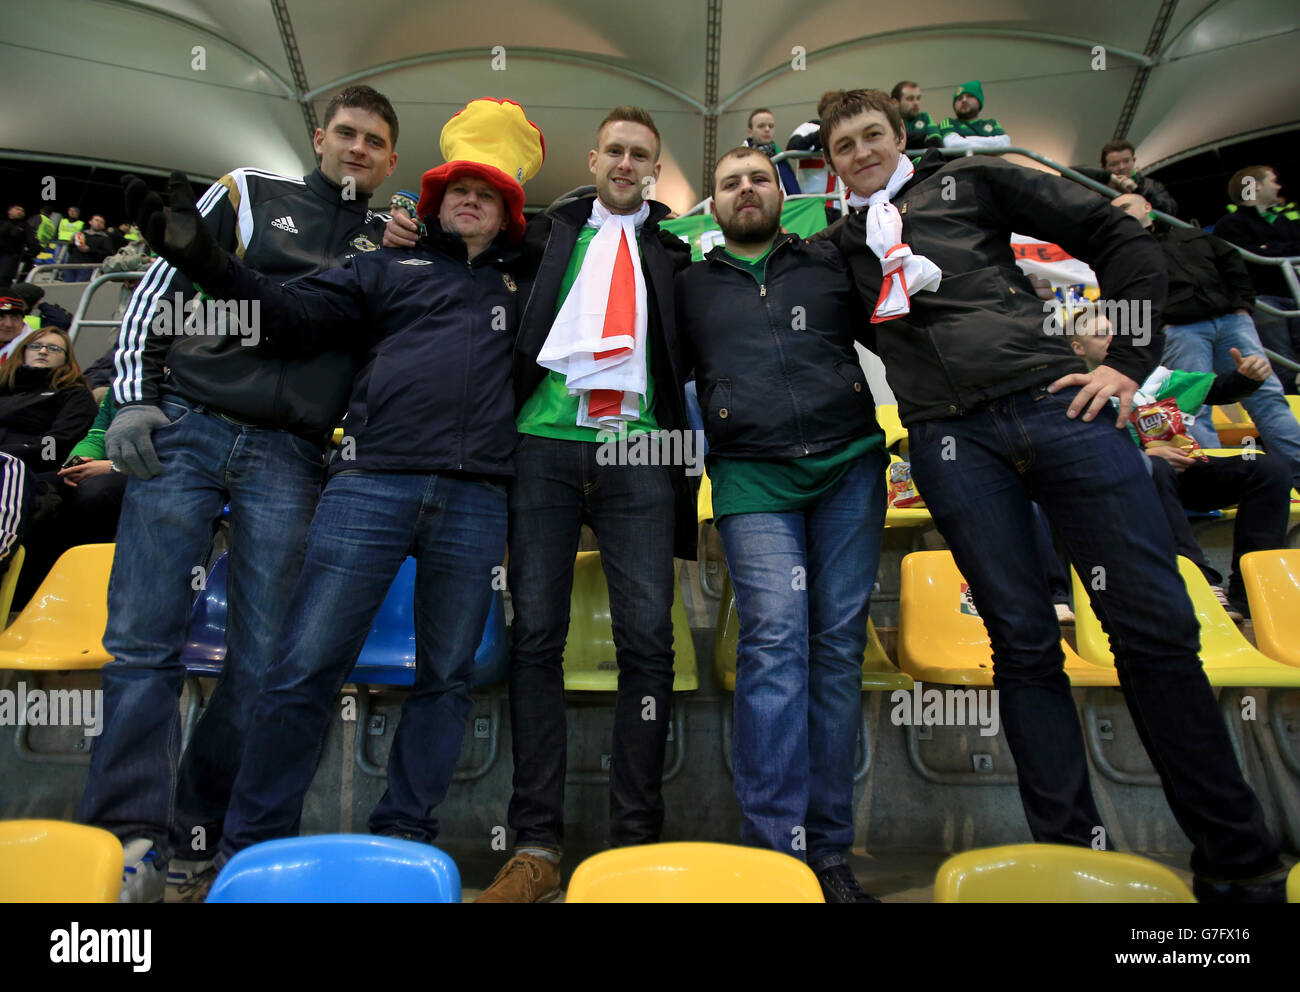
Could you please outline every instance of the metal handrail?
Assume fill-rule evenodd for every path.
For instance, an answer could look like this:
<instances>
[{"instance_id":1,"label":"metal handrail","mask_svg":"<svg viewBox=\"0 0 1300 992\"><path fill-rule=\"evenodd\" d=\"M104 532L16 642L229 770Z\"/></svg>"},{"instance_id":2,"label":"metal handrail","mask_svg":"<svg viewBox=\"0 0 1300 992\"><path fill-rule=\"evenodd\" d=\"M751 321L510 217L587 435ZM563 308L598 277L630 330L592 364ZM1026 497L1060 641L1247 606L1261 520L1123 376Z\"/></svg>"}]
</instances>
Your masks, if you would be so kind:
<instances>
[{"instance_id":1,"label":"metal handrail","mask_svg":"<svg viewBox=\"0 0 1300 992\"><path fill-rule=\"evenodd\" d=\"M93 278L87 283L76 308L68 333L69 339L74 345L81 328L89 326L118 327L122 319L91 320L85 319L89 304L96 291L103 285L110 282L124 282L133 279L143 279L148 268L134 271L105 273ZM100 267L98 266L70 265L66 268Z\"/></svg>"},{"instance_id":2,"label":"metal handrail","mask_svg":"<svg viewBox=\"0 0 1300 992\"><path fill-rule=\"evenodd\" d=\"M1067 166L1061 165L1043 155L1020 147L1012 146L1003 148L964 149L960 148L942 148L938 150L948 158L964 157L972 155L1020 155L1046 166L1064 177L1112 199L1121 194L1107 185L1099 182ZM1226 241L1242 258L1252 263L1279 266L1293 298L1300 303L1300 283L1295 266L1300 263L1300 256L1274 257L1262 256ZM784 151L771 158L773 162L810 157L828 157L824 151ZM1264 312L1284 318L1300 317L1300 310L1282 310L1257 301L1255 307ZM1154 216L1168 224L1190 229L1200 229L1172 215L1153 209ZM1300 365L1265 349L1266 355L1272 360L1291 368L1300 369ZM688 216L704 212L711 201L711 197L697 204L681 216ZM828 199L827 194L794 194L786 197L787 201L797 199ZM846 192L841 181L838 185L841 212L847 209ZM909 151L908 156L918 159L925 151Z\"/></svg>"}]
</instances>

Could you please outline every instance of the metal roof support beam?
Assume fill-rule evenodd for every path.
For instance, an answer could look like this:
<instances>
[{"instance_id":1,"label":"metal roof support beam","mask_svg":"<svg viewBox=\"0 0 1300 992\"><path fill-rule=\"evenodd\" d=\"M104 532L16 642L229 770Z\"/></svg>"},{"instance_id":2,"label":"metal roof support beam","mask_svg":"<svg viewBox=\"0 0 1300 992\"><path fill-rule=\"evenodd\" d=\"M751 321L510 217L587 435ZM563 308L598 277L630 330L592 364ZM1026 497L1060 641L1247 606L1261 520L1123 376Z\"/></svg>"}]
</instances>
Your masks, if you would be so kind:
<instances>
[{"instance_id":1,"label":"metal roof support beam","mask_svg":"<svg viewBox=\"0 0 1300 992\"><path fill-rule=\"evenodd\" d=\"M302 96L308 89L303 64L288 10L286 0L270 0L279 30L283 46L290 68L296 92L296 98L299 102L308 131L308 139L314 148L314 138L319 122L313 104Z\"/></svg>"},{"instance_id":2,"label":"metal roof support beam","mask_svg":"<svg viewBox=\"0 0 1300 992\"><path fill-rule=\"evenodd\" d=\"M951 24L908 28L868 35L842 42L808 53L809 60L857 48L913 37L958 35L965 37L1019 38L1091 50L1097 44L1097 40L1024 29L990 27L980 24ZM771 79L789 70L788 61L750 80L720 102L717 109L720 114L742 96ZM1156 62L1151 56L1106 44L1107 55L1126 58L1140 65L1151 65Z\"/></svg>"},{"instance_id":3,"label":"metal roof support beam","mask_svg":"<svg viewBox=\"0 0 1300 992\"><path fill-rule=\"evenodd\" d=\"M1151 72L1152 62L1138 67L1118 120L1112 140L1120 140L1125 138L1130 127ZM1178 0L1163 0L1152 27L1144 53L1150 59L1154 60L1158 58L1162 42Z\"/></svg>"},{"instance_id":4,"label":"metal roof support beam","mask_svg":"<svg viewBox=\"0 0 1300 992\"><path fill-rule=\"evenodd\" d=\"M705 105L686 93L649 75L606 61L562 50L522 46L509 46L509 55L513 58L536 58L554 63L575 65L602 70L617 75L637 80L671 95L701 113L706 110ZM335 79L302 94L302 100L307 101L352 83L399 69L448 61L460 61L486 58L488 50L482 47L428 53L385 62Z\"/></svg>"},{"instance_id":5,"label":"metal roof support beam","mask_svg":"<svg viewBox=\"0 0 1300 992\"><path fill-rule=\"evenodd\" d=\"M707 108L703 115L702 189L706 196L711 195L713 184L713 165L717 156L717 139L718 111L716 107L718 92L721 36L722 0L709 0L707 18L705 65L705 103Z\"/></svg>"}]
</instances>

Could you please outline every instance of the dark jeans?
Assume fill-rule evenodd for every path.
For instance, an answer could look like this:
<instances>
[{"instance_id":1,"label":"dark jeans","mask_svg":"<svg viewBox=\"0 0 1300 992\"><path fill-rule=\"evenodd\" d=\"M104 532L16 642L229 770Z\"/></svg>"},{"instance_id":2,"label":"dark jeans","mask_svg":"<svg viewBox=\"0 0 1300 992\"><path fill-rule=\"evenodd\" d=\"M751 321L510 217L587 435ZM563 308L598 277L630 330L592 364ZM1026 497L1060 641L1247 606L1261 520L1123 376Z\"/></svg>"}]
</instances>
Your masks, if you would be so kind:
<instances>
[{"instance_id":1,"label":"dark jeans","mask_svg":"<svg viewBox=\"0 0 1300 992\"><path fill-rule=\"evenodd\" d=\"M506 489L494 483L445 476L345 470L330 478L310 528L305 561L294 592L289 621L282 632L253 710L244 753L226 817L219 862L257 842L296 835L338 695L350 674L394 577L409 554L418 558L415 591L416 671L414 688L406 698L389 757L387 789L369 818L371 832L402 834L429 843L438 837L436 810L451 784L471 706L469 683L491 603L492 571L505 557Z\"/></svg>"},{"instance_id":2,"label":"dark jeans","mask_svg":"<svg viewBox=\"0 0 1300 992\"><path fill-rule=\"evenodd\" d=\"M568 627L574 564L583 522L589 523L598 538L609 594L609 606L619 671L610 780L611 845L649 844L658 841L665 814L661 786L673 684L673 635L670 613L674 595L674 495L667 467L597 464L598 443L521 435L509 505L510 531L508 577L514 611L509 686L514 762L514 789L508 817L519 845L562 846L567 733L562 662ZM651 699L657 719L642 718Z\"/></svg>"},{"instance_id":3,"label":"dark jeans","mask_svg":"<svg viewBox=\"0 0 1300 992\"><path fill-rule=\"evenodd\" d=\"M844 855L853 843L853 764L861 712L861 671L866 644L870 597L876 577L884 526L887 457L875 450L857 460L831 490L799 512L729 514L718 522L734 589L740 624L734 706L734 784L742 815L741 842L792 854L816 868L830 857Z\"/></svg>"},{"instance_id":4,"label":"dark jeans","mask_svg":"<svg viewBox=\"0 0 1300 992\"><path fill-rule=\"evenodd\" d=\"M1286 459L1256 452L1252 456L1212 457L1179 473L1163 458L1151 458L1154 480L1173 531L1177 553L1186 556L1198 565L1212 585L1222 584L1223 576L1211 567L1188 524L1184 509L1206 512L1236 505L1238 509L1234 528L1230 578L1227 589L1228 598L1235 604L1246 605L1247 598L1239 567L1240 556L1255 551L1285 548L1290 509L1291 471Z\"/></svg>"},{"instance_id":5,"label":"dark jeans","mask_svg":"<svg viewBox=\"0 0 1300 992\"><path fill-rule=\"evenodd\" d=\"M1193 843L1192 868L1198 874L1229 878L1249 877L1274 867L1280 849L1265 825L1262 807L1240 773L1213 693L1198 658L1199 627L1176 567L1173 541L1140 451L1125 431L1116 430L1110 407L1091 423L1065 416L1077 387L1050 394L1036 387L984 405L961 417L912 424L909 433L913 477L967 582L990 637L1001 718L1017 766L1021 797L1034 840L1088 846L1102 822L1091 793L1079 719L1063 667L1059 625L1042 581L1030 499L1041 504L1080 575L1105 577L1102 583L1088 581L1092 605L1114 650L1121 687L1139 735L1158 773L1173 814Z\"/></svg>"},{"instance_id":6,"label":"dark jeans","mask_svg":"<svg viewBox=\"0 0 1300 992\"><path fill-rule=\"evenodd\" d=\"M153 480L129 479L123 503L108 594L108 620L103 647L115 659L103 668L104 733L95 741L87 783L76 813L77 821L109 829L123 839L150 837L164 859L170 856L174 829L176 847L193 857L211 856L240 759L249 716L301 567L306 534L318 498L324 448L285 432L240 426L170 395L159 404L171 423L154 431L153 441L164 472ZM186 672L180 660L195 591L195 567L206 564L215 525L227 501L230 505L227 653L222 673L181 761L179 698Z\"/></svg>"}]
</instances>

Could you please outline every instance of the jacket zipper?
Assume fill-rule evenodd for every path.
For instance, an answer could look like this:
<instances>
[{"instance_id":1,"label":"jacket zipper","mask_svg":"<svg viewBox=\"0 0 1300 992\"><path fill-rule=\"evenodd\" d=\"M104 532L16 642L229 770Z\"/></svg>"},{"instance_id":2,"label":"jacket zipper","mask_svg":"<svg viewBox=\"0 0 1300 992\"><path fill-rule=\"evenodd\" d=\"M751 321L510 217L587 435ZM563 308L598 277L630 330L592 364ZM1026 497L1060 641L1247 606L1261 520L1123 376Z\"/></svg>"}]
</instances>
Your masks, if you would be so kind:
<instances>
[{"instance_id":1,"label":"jacket zipper","mask_svg":"<svg viewBox=\"0 0 1300 992\"><path fill-rule=\"evenodd\" d=\"M782 371L790 398L797 426L800 444L804 455L810 454L803 432L802 419L800 415L794 390L790 383L783 347L771 315L770 305L764 302L764 311L769 323L769 328L776 344L782 367ZM765 299L767 295L766 276L767 263L778 249L791 242L786 241L776 245L763 262L763 278L760 282L760 297ZM745 274L747 278L753 278L739 266L722 257L717 259Z\"/></svg>"}]
</instances>

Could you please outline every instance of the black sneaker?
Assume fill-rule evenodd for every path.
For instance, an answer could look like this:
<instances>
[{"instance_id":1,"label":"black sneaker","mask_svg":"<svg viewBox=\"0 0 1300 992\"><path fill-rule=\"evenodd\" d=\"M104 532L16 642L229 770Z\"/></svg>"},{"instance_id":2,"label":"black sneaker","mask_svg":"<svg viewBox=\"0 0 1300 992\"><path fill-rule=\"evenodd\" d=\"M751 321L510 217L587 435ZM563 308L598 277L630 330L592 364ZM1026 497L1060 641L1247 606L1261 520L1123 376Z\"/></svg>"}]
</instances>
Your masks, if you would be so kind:
<instances>
[{"instance_id":1,"label":"black sneaker","mask_svg":"<svg viewBox=\"0 0 1300 992\"><path fill-rule=\"evenodd\" d=\"M1286 903L1285 890L1287 871L1284 867L1252 878L1232 881L1219 880L1196 876L1193 881L1193 892L1198 902L1228 904L1269 903Z\"/></svg>"},{"instance_id":2,"label":"black sneaker","mask_svg":"<svg viewBox=\"0 0 1300 992\"><path fill-rule=\"evenodd\" d=\"M201 903L206 901L209 892L219 873L219 869L215 865L209 867L195 875L178 887L179 901L190 903Z\"/></svg>"},{"instance_id":3,"label":"black sneaker","mask_svg":"<svg viewBox=\"0 0 1300 992\"><path fill-rule=\"evenodd\" d=\"M815 872L827 903L880 903L881 900L865 892L859 885L854 874L846 863L839 863Z\"/></svg>"}]
</instances>

